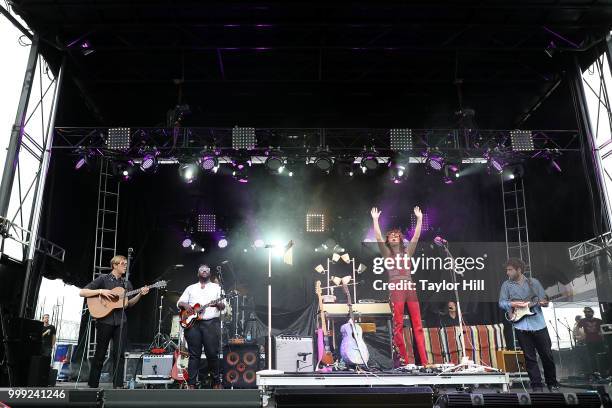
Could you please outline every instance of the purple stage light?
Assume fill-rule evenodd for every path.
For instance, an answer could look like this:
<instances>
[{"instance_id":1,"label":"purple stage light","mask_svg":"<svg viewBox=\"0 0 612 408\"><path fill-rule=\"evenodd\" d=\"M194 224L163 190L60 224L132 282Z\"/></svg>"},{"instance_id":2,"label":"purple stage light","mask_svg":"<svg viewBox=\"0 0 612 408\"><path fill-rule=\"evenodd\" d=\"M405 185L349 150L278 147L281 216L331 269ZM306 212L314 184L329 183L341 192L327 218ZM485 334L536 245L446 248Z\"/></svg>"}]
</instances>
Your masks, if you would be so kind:
<instances>
[{"instance_id":1,"label":"purple stage light","mask_svg":"<svg viewBox=\"0 0 612 408\"><path fill-rule=\"evenodd\" d=\"M490 163L494 170L501 173L502 172L504 167L504 161L498 158L491 158Z\"/></svg>"},{"instance_id":2,"label":"purple stage light","mask_svg":"<svg viewBox=\"0 0 612 408\"><path fill-rule=\"evenodd\" d=\"M75 165L75 169L78 170L79 170L84 167L88 164L88 161L87 156L83 156L78 159Z\"/></svg>"},{"instance_id":3,"label":"purple stage light","mask_svg":"<svg viewBox=\"0 0 612 408\"><path fill-rule=\"evenodd\" d=\"M441 170L444 164L444 158L440 156L436 155L432 155L431 157L430 155L427 161L430 167L435 170L437 171Z\"/></svg>"},{"instance_id":4,"label":"purple stage light","mask_svg":"<svg viewBox=\"0 0 612 408\"><path fill-rule=\"evenodd\" d=\"M254 247L256 248L260 248L264 247L264 241L261 239L256 239L254 242Z\"/></svg>"},{"instance_id":5,"label":"purple stage light","mask_svg":"<svg viewBox=\"0 0 612 408\"><path fill-rule=\"evenodd\" d=\"M219 248L223 248L227 247L228 243L228 241L224 238L223 238L218 241L218 246Z\"/></svg>"},{"instance_id":6,"label":"purple stage light","mask_svg":"<svg viewBox=\"0 0 612 408\"><path fill-rule=\"evenodd\" d=\"M211 171L216 167L218 166L218 161L216 157L211 155L207 155L201 158L201 166L203 170L207 171Z\"/></svg>"},{"instance_id":7,"label":"purple stage light","mask_svg":"<svg viewBox=\"0 0 612 408\"><path fill-rule=\"evenodd\" d=\"M379 165L379 164L376 153L365 153L362 159L360 164L361 168L367 170L372 171L377 169Z\"/></svg>"},{"instance_id":8,"label":"purple stage light","mask_svg":"<svg viewBox=\"0 0 612 408\"><path fill-rule=\"evenodd\" d=\"M192 244L192 240L189 238L185 238L184 240L183 238L182 244L181 242L183 248L189 248Z\"/></svg>"},{"instance_id":9,"label":"purple stage light","mask_svg":"<svg viewBox=\"0 0 612 408\"><path fill-rule=\"evenodd\" d=\"M149 153L145 154L140 165L140 169L143 171L147 171L152 170L154 169L157 163L157 159L155 154L153 153Z\"/></svg>"}]
</instances>

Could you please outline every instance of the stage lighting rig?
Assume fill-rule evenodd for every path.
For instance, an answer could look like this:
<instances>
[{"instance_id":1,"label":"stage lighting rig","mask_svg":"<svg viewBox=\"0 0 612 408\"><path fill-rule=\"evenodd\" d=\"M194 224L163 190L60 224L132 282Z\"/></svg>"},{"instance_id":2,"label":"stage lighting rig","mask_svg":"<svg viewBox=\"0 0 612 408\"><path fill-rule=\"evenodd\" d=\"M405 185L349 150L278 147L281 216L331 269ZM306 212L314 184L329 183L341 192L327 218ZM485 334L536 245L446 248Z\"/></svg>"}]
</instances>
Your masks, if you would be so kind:
<instances>
[{"instance_id":1,"label":"stage lighting rig","mask_svg":"<svg viewBox=\"0 0 612 408\"><path fill-rule=\"evenodd\" d=\"M512 130L510 132L512 151L534 151L534 144L532 132L528 130Z\"/></svg>"},{"instance_id":2,"label":"stage lighting rig","mask_svg":"<svg viewBox=\"0 0 612 408\"><path fill-rule=\"evenodd\" d=\"M508 180L513 180L518 179L524 176L524 167L520 164L513 164L515 165L507 166L504 170L504 177L505 175Z\"/></svg>"},{"instance_id":3,"label":"stage lighting rig","mask_svg":"<svg viewBox=\"0 0 612 408\"><path fill-rule=\"evenodd\" d=\"M234 179L241 183L248 183L248 168L250 168L252 163L250 156L239 156L239 157L232 159L232 163L233 169L232 175Z\"/></svg>"},{"instance_id":4,"label":"stage lighting rig","mask_svg":"<svg viewBox=\"0 0 612 408\"><path fill-rule=\"evenodd\" d=\"M158 164L157 158L160 152L156 149L152 149L150 150L146 150L144 151L142 160L139 167L142 171L147 172L155 172L157 168Z\"/></svg>"},{"instance_id":5,"label":"stage lighting rig","mask_svg":"<svg viewBox=\"0 0 612 408\"><path fill-rule=\"evenodd\" d=\"M216 232L216 214L198 214L197 221L197 232Z\"/></svg>"},{"instance_id":6,"label":"stage lighting rig","mask_svg":"<svg viewBox=\"0 0 612 408\"><path fill-rule=\"evenodd\" d=\"M460 177L460 168L458 164L452 163L448 163L446 164L445 164L443 169L444 175L443 180L445 184L451 184L456 181L456 179Z\"/></svg>"},{"instance_id":7,"label":"stage lighting rig","mask_svg":"<svg viewBox=\"0 0 612 408\"><path fill-rule=\"evenodd\" d=\"M135 166L133 160L126 160L124 161L113 161L111 165L111 170L113 175L119 177L125 181L129 180L135 173Z\"/></svg>"},{"instance_id":8,"label":"stage lighting rig","mask_svg":"<svg viewBox=\"0 0 612 408\"><path fill-rule=\"evenodd\" d=\"M93 155L92 153L85 149L81 148L76 151L79 156L75 164L75 170L80 170L84 168L88 168L89 166L90 160Z\"/></svg>"},{"instance_id":9,"label":"stage lighting rig","mask_svg":"<svg viewBox=\"0 0 612 408\"><path fill-rule=\"evenodd\" d=\"M320 213L308 213L306 216L306 232L325 232L325 218L324 214Z\"/></svg>"}]
</instances>

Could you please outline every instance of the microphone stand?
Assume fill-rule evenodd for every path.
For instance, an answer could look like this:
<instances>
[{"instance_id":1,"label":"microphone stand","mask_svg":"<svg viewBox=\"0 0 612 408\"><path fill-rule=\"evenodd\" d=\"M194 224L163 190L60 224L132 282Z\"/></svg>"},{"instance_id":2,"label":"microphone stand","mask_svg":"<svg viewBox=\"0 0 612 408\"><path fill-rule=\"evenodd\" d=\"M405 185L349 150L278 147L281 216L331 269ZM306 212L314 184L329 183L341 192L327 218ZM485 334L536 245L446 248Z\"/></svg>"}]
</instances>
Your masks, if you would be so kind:
<instances>
[{"instance_id":1,"label":"microphone stand","mask_svg":"<svg viewBox=\"0 0 612 408\"><path fill-rule=\"evenodd\" d=\"M565 328L568 330L568 333L570 341L570 348L573 349L575 348L575 341L573 340L573 336L572 329L569 324L570 323L565 324L559 319L557 319L558 323L559 323Z\"/></svg>"},{"instance_id":2,"label":"microphone stand","mask_svg":"<svg viewBox=\"0 0 612 408\"><path fill-rule=\"evenodd\" d=\"M115 364L113 372L113 385L115 385L117 380L118 369L121 358L121 353L124 353L123 346L124 346L123 335L124 322L127 318L125 311L126 310L128 301L127 296L123 296L121 314L121 318L119 334L119 343L117 346L117 352L115 356ZM127 285L129 278L131 265L133 254L133 248L129 247L128 250L127 262L126 269L126 273L123 282L124 295L128 290L128 285Z\"/></svg>"},{"instance_id":3,"label":"microphone stand","mask_svg":"<svg viewBox=\"0 0 612 408\"><path fill-rule=\"evenodd\" d=\"M488 370L497 371L497 372L501 370L477 364L468 357L466 350L464 335L463 316L460 303L458 289L457 290L456 274L454 258L448 247L448 242L445 240L440 243L448 258L450 258L452 262L453 268L451 272L457 309L457 316L459 321L460 337L460 343L462 355L461 359L458 365L449 369L443 371L443 373L448 371L459 372L483 372Z\"/></svg>"}]
</instances>

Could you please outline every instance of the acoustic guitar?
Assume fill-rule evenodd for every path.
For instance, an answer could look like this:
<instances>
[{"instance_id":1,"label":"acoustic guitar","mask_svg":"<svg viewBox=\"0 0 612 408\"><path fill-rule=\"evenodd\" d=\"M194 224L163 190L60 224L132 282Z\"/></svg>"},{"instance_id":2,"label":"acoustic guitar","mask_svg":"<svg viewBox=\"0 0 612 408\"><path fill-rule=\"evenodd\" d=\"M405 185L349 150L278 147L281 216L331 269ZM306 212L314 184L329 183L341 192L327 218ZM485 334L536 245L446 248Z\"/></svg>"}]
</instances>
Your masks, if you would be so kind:
<instances>
[{"instance_id":1,"label":"acoustic guitar","mask_svg":"<svg viewBox=\"0 0 612 408\"><path fill-rule=\"evenodd\" d=\"M355 365L365 365L367 368L367 363L369 359L369 352L363 338L362 328L354 323L354 319L352 302L350 292L346 283L343 279L342 286L344 291L347 296L347 303L349 310L349 320L341 328L342 340L340 348L340 352L343 359L345 362Z\"/></svg>"},{"instance_id":2,"label":"acoustic guitar","mask_svg":"<svg viewBox=\"0 0 612 408\"><path fill-rule=\"evenodd\" d=\"M321 322L321 327L317 330L318 340L317 344L323 344L323 347L318 350L319 361L326 365L331 365L334 363L334 359L333 355L331 351L330 341L327 329L326 322L326 318L325 313L323 309L323 305L321 283L320 281L316 281L315 290L318 297L319 305L319 310Z\"/></svg>"},{"instance_id":3,"label":"acoustic guitar","mask_svg":"<svg viewBox=\"0 0 612 408\"><path fill-rule=\"evenodd\" d=\"M136 289L128 292L127 293L123 287L118 287L111 289L113 301L99 295L87 298L87 306L91 316L97 319L102 318L107 316L116 309L120 309L127 305L127 300L130 296L138 294L142 288ZM163 280L147 286L149 289L160 288L165 288L168 282Z\"/></svg>"}]
</instances>

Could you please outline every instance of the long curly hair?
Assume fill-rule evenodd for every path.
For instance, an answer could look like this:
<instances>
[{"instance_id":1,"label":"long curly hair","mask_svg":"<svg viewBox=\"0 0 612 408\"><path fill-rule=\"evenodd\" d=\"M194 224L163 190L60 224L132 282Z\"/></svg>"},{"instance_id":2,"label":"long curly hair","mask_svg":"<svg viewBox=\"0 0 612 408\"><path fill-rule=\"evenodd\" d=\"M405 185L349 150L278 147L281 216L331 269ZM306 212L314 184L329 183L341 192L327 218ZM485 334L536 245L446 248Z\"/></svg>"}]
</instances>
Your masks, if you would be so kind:
<instances>
[{"instance_id":1,"label":"long curly hair","mask_svg":"<svg viewBox=\"0 0 612 408\"><path fill-rule=\"evenodd\" d=\"M406 246L405 248L404 240L405 238L403 233L399 228L395 228L393 229L388 231L385 236L385 246L392 252L394 251L393 250L389 242L389 236L392 234L399 234L400 236L400 244L399 242L400 249L400 253L401 253L405 252Z\"/></svg>"}]
</instances>

